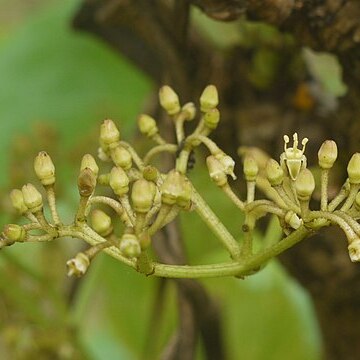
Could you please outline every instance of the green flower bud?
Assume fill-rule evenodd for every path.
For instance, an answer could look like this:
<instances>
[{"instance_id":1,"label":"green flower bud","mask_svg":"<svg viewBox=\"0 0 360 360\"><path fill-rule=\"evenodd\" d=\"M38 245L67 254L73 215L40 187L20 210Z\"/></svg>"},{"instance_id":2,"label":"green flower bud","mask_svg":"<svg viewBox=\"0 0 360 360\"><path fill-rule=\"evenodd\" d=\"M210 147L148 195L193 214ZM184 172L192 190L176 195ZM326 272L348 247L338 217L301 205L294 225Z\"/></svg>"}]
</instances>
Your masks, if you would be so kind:
<instances>
[{"instance_id":1,"label":"green flower bud","mask_svg":"<svg viewBox=\"0 0 360 360\"><path fill-rule=\"evenodd\" d=\"M117 143L120 139L120 133L118 129L113 121L109 119L107 119L101 124L100 131L100 143L106 147L114 143Z\"/></svg>"},{"instance_id":2,"label":"green flower bud","mask_svg":"<svg viewBox=\"0 0 360 360\"><path fill-rule=\"evenodd\" d=\"M143 170L143 175L144 179L148 180L149 181L156 182L159 176L159 172L158 171L154 166L148 165Z\"/></svg>"},{"instance_id":3,"label":"green flower bud","mask_svg":"<svg viewBox=\"0 0 360 360\"><path fill-rule=\"evenodd\" d=\"M169 86L165 85L160 88L159 94L159 98L161 106L162 106L169 115L174 115L180 112L180 105L179 98L175 91Z\"/></svg>"},{"instance_id":4,"label":"green flower bud","mask_svg":"<svg viewBox=\"0 0 360 360\"><path fill-rule=\"evenodd\" d=\"M86 272L90 264L90 260L88 256L80 251L75 257L75 258L68 260L66 264L68 268L68 276L74 276L78 277L83 276Z\"/></svg>"},{"instance_id":5,"label":"green flower bud","mask_svg":"<svg viewBox=\"0 0 360 360\"><path fill-rule=\"evenodd\" d=\"M207 112L217 107L218 103L219 103L218 94L216 87L213 85L208 85L204 90L200 98L200 104L202 113L203 112Z\"/></svg>"},{"instance_id":6,"label":"green flower bud","mask_svg":"<svg viewBox=\"0 0 360 360\"><path fill-rule=\"evenodd\" d=\"M34 213L42 209L43 205L42 195L41 194L31 183L24 185L22 188L22 192L25 204L30 211Z\"/></svg>"},{"instance_id":7,"label":"green flower bud","mask_svg":"<svg viewBox=\"0 0 360 360\"><path fill-rule=\"evenodd\" d=\"M143 134L148 137L151 137L157 133L158 133L158 128L155 119L154 120L151 116L144 114L143 114L138 117L138 125L139 131Z\"/></svg>"},{"instance_id":8,"label":"green flower bud","mask_svg":"<svg viewBox=\"0 0 360 360\"><path fill-rule=\"evenodd\" d=\"M278 186L282 184L283 182L284 176L284 172L282 168L279 163L275 160L273 159L269 159L266 166L266 172L267 178L271 186Z\"/></svg>"},{"instance_id":9,"label":"green flower bud","mask_svg":"<svg viewBox=\"0 0 360 360\"><path fill-rule=\"evenodd\" d=\"M96 209L92 211L91 216L91 221L92 227L97 233L103 237L105 237L111 234L113 230L112 222L111 217L101 210L97 209Z\"/></svg>"},{"instance_id":10,"label":"green flower bud","mask_svg":"<svg viewBox=\"0 0 360 360\"><path fill-rule=\"evenodd\" d=\"M348 164L347 168L348 176L350 184L360 184L360 153L355 153L351 158Z\"/></svg>"},{"instance_id":11,"label":"green flower bud","mask_svg":"<svg viewBox=\"0 0 360 360\"><path fill-rule=\"evenodd\" d=\"M82 171L86 168L89 168L94 174L97 178L99 172L99 168L93 156L89 154L85 154L82 159L81 162L80 171Z\"/></svg>"},{"instance_id":12,"label":"green flower bud","mask_svg":"<svg viewBox=\"0 0 360 360\"><path fill-rule=\"evenodd\" d=\"M78 177L78 190L80 195L84 197L90 197L93 193L95 189L96 185L96 177L93 171L89 168L84 168L80 173Z\"/></svg>"},{"instance_id":13,"label":"green flower bud","mask_svg":"<svg viewBox=\"0 0 360 360\"><path fill-rule=\"evenodd\" d=\"M326 140L321 146L318 152L318 156L319 166L323 169L328 169L332 168L333 165L337 158L338 154L338 150L335 141L331 140Z\"/></svg>"},{"instance_id":14,"label":"green flower bud","mask_svg":"<svg viewBox=\"0 0 360 360\"><path fill-rule=\"evenodd\" d=\"M191 206L192 193L192 189L190 181L184 176L183 177L182 186L182 190L178 196L176 202L179 207L185 210L189 210Z\"/></svg>"},{"instance_id":15,"label":"green flower bud","mask_svg":"<svg viewBox=\"0 0 360 360\"><path fill-rule=\"evenodd\" d=\"M51 185L55 183L55 167L50 156L44 151L42 151L35 157L34 164L34 168L36 175L43 185Z\"/></svg>"},{"instance_id":16,"label":"green flower bud","mask_svg":"<svg viewBox=\"0 0 360 360\"><path fill-rule=\"evenodd\" d=\"M115 165L124 169L125 170L129 170L132 166L132 157L128 150L127 150L121 146L118 146L112 150L112 159Z\"/></svg>"},{"instance_id":17,"label":"green flower bud","mask_svg":"<svg viewBox=\"0 0 360 360\"><path fill-rule=\"evenodd\" d=\"M259 170L258 166L255 160L251 155L247 155L244 159L243 170L245 177L246 181L255 181L258 174Z\"/></svg>"},{"instance_id":18,"label":"green flower bud","mask_svg":"<svg viewBox=\"0 0 360 360\"><path fill-rule=\"evenodd\" d=\"M295 181L295 187L298 199L304 201L305 201L309 200L315 188L315 181L313 175L309 169L305 168L305 169L301 170L296 180Z\"/></svg>"},{"instance_id":19,"label":"green flower bud","mask_svg":"<svg viewBox=\"0 0 360 360\"><path fill-rule=\"evenodd\" d=\"M110 177L109 182L110 186L116 195L121 196L129 192L129 179L126 173L122 168L118 167L113 167L110 173Z\"/></svg>"},{"instance_id":20,"label":"green flower bud","mask_svg":"<svg viewBox=\"0 0 360 360\"><path fill-rule=\"evenodd\" d=\"M13 189L10 193L10 199L12 204L16 211L20 213L21 214L23 214L29 210L25 204L23 194L21 190L17 189Z\"/></svg>"},{"instance_id":21,"label":"green flower bud","mask_svg":"<svg viewBox=\"0 0 360 360\"><path fill-rule=\"evenodd\" d=\"M225 185L227 182L227 175L225 174L224 167L221 163L215 156L211 155L206 158L206 162L208 169L209 174L211 179L215 182L216 185L220 187Z\"/></svg>"},{"instance_id":22,"label":"green flower bud","mask_svg":"<svg viewBox=\"0 0 360 360\"><path fill-rule=\"evenodd\" d=\"M184 179L184 175L179 172L175 170L171 170L167 175L161 187L161 194L162 202L165 204L169 205L173 205L176 203L179 196L183 191Z\"/></svg>"},{"instance_id":23,"label":"green flower bud","mask_svg":"<svg viewBox=\"0 0 360 360\"><path fill-rule=\"evenodd\" d=\"M3 233L6 238L12 242L23 242L25 239L26 235L26 231L20 226L16 224L9 224L5 226Z\"/></svg>"},{"instance_id":24,"label":"green flower bud","mask_svg":"<svg viewBox=\"0 0 360 360\"><path fill-rule=\"evenodd\" d=\"M205 125L210 129L212 130L216 129L220 120L220 113L218 109L216 108L212 108L214 109L211 109L206 112L205 113L203 117Z\"/></svg>"},{"instance_id":25,"label":"green flower bud","mask_svg":"<svg viewBox=\"0 0 360 360\"><path fill-rule=\"evenodd\" d=\"M188 121L190 121L194 119L196 115L196 108L194 104L195 103L190 102L188 103L187 103L182 107L181 111L185 113L186 119Z\"/></svg>"},{"instance_id":26,"label":"green flower bud","mask_svg":"<svg viewBox=\"0 0 360 360\"><path fill-rule=\"evenodd\" d=\"M141 252L141 248L139 240L137 238L134 234L129 234L125 233L122 237L120 241L120 250L123 255L128 258L136 258L140 256Z\"/></svg>"},{"instance_id":27,"label":"green flower bud","mask_svg":"<svg viewBox=\"0 0 360 360\"><path fill-rule=\"evenodd\" d=\"M142 213L146 213L150 210L153 205L154 199L156 192L156 185L152 182L144 179L140 179L135 181L132 188L131 197L133 207L136 212Z\"/></svg>"}]
</instances>

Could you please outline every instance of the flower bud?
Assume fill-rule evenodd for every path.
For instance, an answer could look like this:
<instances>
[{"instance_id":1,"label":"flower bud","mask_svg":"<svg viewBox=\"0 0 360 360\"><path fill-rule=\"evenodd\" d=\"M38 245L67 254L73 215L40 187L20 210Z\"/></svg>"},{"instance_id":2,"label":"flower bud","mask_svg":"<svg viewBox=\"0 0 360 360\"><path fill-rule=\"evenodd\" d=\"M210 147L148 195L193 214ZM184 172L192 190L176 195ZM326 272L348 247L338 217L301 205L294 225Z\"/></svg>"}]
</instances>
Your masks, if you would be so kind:
<instances>
[{"instance_id":1,"label":"flower bud","mask_svg":"<svg viewBox=\"0 0 360 360\"><path fill-rule=\"evenodd\" d=\"M200 104L202 113L203 112L207 112L217 107L218 103L219 103L218 94L216 87L213 85L208 85L204 90L200 98Z\"/></svg>"},{"instance_id":2,"label":"flower bud","mask_svg":"<svg viewBox=\"0 0 360 360\"><path fill-rule=\"evenodd\" d=\"M101 124L100 131L100 143L103 143L103 145L108 146L119 141L120 139L120 133L118 129L113 121L109 119L107 119Z\"/></svg>"},{"instance_id":3,"label":"flower bud","mask_svg":"<svg viewBox=\"0 0 360 360\"><path fill-rule=\"evenodd\" d=\"M135 258L140 256L141 252L141 247L139 241L135 235L133 234L129 234L125 233L122 237L120 241L120 250L123 255L128 258Z\"/></svg>"},{"instance_id":4,"label":"flower bud","mask_svg":"<svg viewBox=\"0 0 360 360\"><path fill-rule=\"evenodd\" d=\"M143 170L143 175L144 179L149 181L156 182L159 176L159 172L158 171L154 166L148 165Z\"/></svg>"},{"instance_id":5,"label":"flower bud","mask_svg":"<svg viewBox=\"0 0 360 360\"><path fill-rule=\"evenodd\" d=\"M227 182L227 175L225 174L224 167L221 163L215 156L211 155L206 158L206 162L208 169L210 177L215 183L218 187L224 186Z\"/></svg>"},{"instance_id":6,"label":"flower bud","mask_svg":"<svg viewBox=\"0 0 360 360\"><path fill-rule=\"evenodd\" d=\"M34 168L36 175L43 185L51 185L55 183L55 167L50 156L44 151L42 151L35 157L34 164Z\"/></svg>"},{"instance_id":7,"label":"flower bud","mask_svg":"<svg viewBox=\"0 0 360 360\"><path fill-rule=\"evenodd\" d=\"M350 258L352 262L360 262L360 239L358 239L356 240L351 242L348 246L348 250Z\"/></svg>"},{"instance_id":8,"label":"flower bud","mask_svg":"<svg viewBox=\"0 0 360 360\"><path fill-rule=\"evenodd\" d=\"M84 170L80 171L80 173L78 177L78 190L80 195L84 197L90 197L94 191L96 186L96 177L92 170L89 168L85 168Z\"/></svg>"},{"instance_id":9,"label":"flower bud","mask_svg":"<svg viewBox=\"0 0 360 360\"><path fill-rule=\"evenodd\" d=\"M17 189L13 189L10 193L10 199L12 204L16 211L20 213L20 214L24 214L28 209L26 205L25 204L23 194L21 190Z\"/></svg>"},{"instance_id":10,"label":"flower bud","mask_svg":"<svg viewBox=\"0 0 360 360\"><path fill-rule=\"evenodd\" d=\"M132 159L131 155L128 150L127 150L121 146L118 146L112 150L112 159L115 165L124 169L124 170L128 170L131 168L132 164Z\"/></svg>"},{"instance_id":11,"label":"flower bud","mask_svg":"<svg viewBox=\"0 0 360 360\"><path fill-rule=\"evenodd\" d=\"M99 147L98 150L98 158L102 161L106 162L110 162L111 160L109 156L107 154L102 147Z\"/></svg>"},{"instance_id":12,"label":"flower bud","mask_svg":"<svg viewBox=\"0 0 360 360\"><path fill-rule=\"evenodd\" d=\"M6 238L7 239L13 242L23 242L25 239L26 235L26 231L20 226L16 224L9 224L5 226L3 233Z\"/></svg>"},{"instance_id":13,"label":"flower bud","mask_svg":"<svg viewBox=\"0 0 360 360\"><path fill-rule=\"evenodd\" d=\"M315 188L315 181L313 175L309 169L305 168L305 169L301 170L295 182L295 187L297 194L298 199L304 201L305 201L309 200Z\"/></svg>"},{"instance_id":14,"label":"flower bud","mask_svg":"<svg viewBox=\"0 0 360 360\"><path fill-rule=\"evenodd\" d=\"M31 183L24 185L22 188L22 192L24 200L24 202L28 209L32 212L36 212L42 209L43 205L42 195L41 194Z\"/></svg>"},{"instance_id":15,"label":"flower bud","mask_svg":"<svg viewBox=\"0 0 360 360\"><path fill-rule=\"evenodd\" d=\"M169 115L173 115L177 114L180 110L180 104L178 96L173 89L169 86L165 85L160 88L159 94L159 98L161 106L164 108Z\"/></svg>"},{"instance_id":16,"label":"flower bud","mask_svg":"<svg viewBox=\"0 0 360 360\"><path fill-rule=\"evenodd\" d=\"M138 118L138 125L139 131L143 134L148 137L151 137L157 133L158 133L158 128L155 119L154 119L150 116L145 114L141 114Z\"/></svg>"},{"instance_id":17,"label":"flower bud","mask_svg":"<svg viewBox=\"0 0 360 360\"><path fill-rule=\"evenodd\" d=\"M321 146L318 152L318 156L319 166L323 169L328 169L332 168L333 165L337 158L338 154L338 150L335 141L331 140L326 140Z\"/></svg>"},{"instance_id":18,"label":"flower bud","mask_svg":"<svg viewBox=\"0 0 360 360\"><path fill-rule=\"evenodd\" d=\"M297 215L297 214L292 211L288 211L285 216L285 222L289 224L292 228L296 230L297 229L301 226L302 222L302 221Z\"/></svg>"},{"instance_id":19,"label":"flower bud","mask_svg":"<svg viewBox=\"0 0 360 360\"><path fill-rule=\"evenodd\" d=\"M220 120L220 113L218 109L216 108L212 108L214 109L211 109L206 112L205 113L203 117L205 125L210 129L213 130L217 127Z\"/></svg>"},{"instance_id":20,"label":"flower bud","mask_svg":"<svg viewBox=\"0 0 360 360\"><path fill-rule=\"evenodd\" d=\"M245 177L246 181L255 181L258 174L259 170L258 166L255 160L252 156L248 155L244 158L243 170Z\"/></svg>"},{"instance_id":21,"label":"flower bud","mask_svg":"<svg viewBox=\"0 0 360 360\"><path fill-rule=\"evenodd\" d=\"M266 172L267 178L271 186L278 186L282 184L283 182L284 176L284 172L282 168L279 163L275 160L273 159L269 159L266 166Z\"/></svg>"},{"instance_id":22,"label":"flower bud","mask_svg":"<svg viewBox=\"0 0 360 360\"><path fill-rule=\"evenodd\" d=\"M182 185L182 190L178 196L176 202L179 207L185 210L189 210L191 206L192 193L192 189L190 181L184 176L183 178Z\"/></svg>"},{"instance_id":23,"label":"flower bud","mask_svg":"<svg viewBox=\"0 0 360 360\"><path fill-rule=\"evenodd\" d=\"M88 256L80 251L75 257L75 258L68 260L66 264L68 268L68 276L74 276L78 277L83 276L86 272L90 264L90 260Z\"/></svg>"},{"instance_id":24,"label":"flower bud","mask_svg":"<svg viewBox=\"0 0 360 360\"><path fill-rule=\"evenodd\" d=\"M92 211L91 216L91 221L92 227L97 233L103 237L105 237L111 234L113 230L112 221L111 222L111 217L101 210L97 209L96 209Z\"/></svg>"},{"instance_id":25,"label":"flower bud","mask_svg":"<svg viewBox=\"0 0 360 360\"><path fill-rule=\"evenodd\" d=\"M186 119L188 121L190 121L194 119L196 115L196 108L194 104L195 103L189 102L182 107L181 111L185 113Z\"/></svg>"},{"instance_id":26,"label":"flower bud","mask_svg":"<svg viewBox=\"0 0 360 360\"><path fill-rule=\"evenodd\" d=\"M113 167L110 173L110 177L109 182L110 186L116 195L121 196L125 194L129 191L129 179L126 173L122 168L118 167Z\"/></svg>"},{"instance_id":27,"label":"flower bud","mask_svg":"<svg viewBox=\"0 0 360 360\"><path fill-rule=\"evenodd\" d=\"M131 198L133 207L136 212L147 213L151 208L153 204L156 191L156 185L152 182L144 179L140 179L135 181L132 187Z\"/></svg>"},{"instance_id":28,"label":"flower bud","mask_svg":"<svg viewBox=\"0 0 360 360\"><path fill-rule=\"evenodd\" d=\"M348 176L350 184L360 184L360 153L355 153L351 158L348 164L347 168Z\"/></svg>"},{"instance_id":29,"label":"flower bud","mask_svg":"<svg viewBox=\"0 0 360 360\"><path fill-rule=\"evenodd\" d=\"M85 168L89 168L94 174L97 178L99 172L99 168L93 156L89 154L85 154L82 159L81 162L80 171L84 170Z\"/></svg>"},{"instance_id":30,"label":"flower bud","mask_svg":"<svg viewBox=\"0 0 360 360\"><path fill-rule=\"evenodd\" d=\"M163 203L169 205L173 205L176 203L179 196L183 191L184 175L179 172L175 170L171 170L167 175L161 187L161 198Z\"/></svg>"}]
</instances>

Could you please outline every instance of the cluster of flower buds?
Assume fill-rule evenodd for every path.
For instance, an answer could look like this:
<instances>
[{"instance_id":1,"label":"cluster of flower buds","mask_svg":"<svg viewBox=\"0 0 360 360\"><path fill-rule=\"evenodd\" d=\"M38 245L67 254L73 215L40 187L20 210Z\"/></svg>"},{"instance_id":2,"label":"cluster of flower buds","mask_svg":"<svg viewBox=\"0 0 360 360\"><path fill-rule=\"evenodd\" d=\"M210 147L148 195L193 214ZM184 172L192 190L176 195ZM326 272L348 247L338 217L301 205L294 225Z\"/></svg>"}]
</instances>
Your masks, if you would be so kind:
<instances>
[{"instance_id":1,"label":"cluster of flower buds","mask_svg":"<svg viewBox=\"0 0 360 360\"><path fill-rule=\"evenodd\" d=\"M104 250L129 265L148 275L155 270L148 256L148 249L151 244L153 235L177 216L180 211L196 211L227 249L235 261L245 253L247 259L252 253L250 234L258 218L270 213L278 217L286 235L302 229L315 231L324 226L338 224L347 235L349 255L352 261L360 261L360 224L355 220L360 218L360 153L354 154L347 165L348 178L339 193L331 200L328 196L328 177L338 155L336 143L331 140L324 141L318 153L318 164L321 170L320 210L310 210L310 201L315 190L315 179L307 164L305 149L308 139L302 139L302 150L298 148L299 142L297 133L293 134L293 145L289 147L290 137L284 136L284 151L280 157L280 162L270 158L263 152L253 150L243 154L243 170L247 194L246 200L242 201L229 186L229 178L235 179L235 161L221 150L209 136L219 125L220 118L218 93L215 85L208 85L199 98L199 116L194 103L181 104L179 97L171 87L163 86L159 92L160 105L173 120L177 143L169 143L161 136L155 119L147 114L139 115L138 126L141 133L156 143L144 156L140 156L129 143L122 140L117 125L110 119L104 120L100 127L98 157L103 161L111 163L112 167L106 172L101 173L93 156L87 153L82 159L77 183L79 195L79 205L72 224L63 226L57 211L55 192L55 167L49 155L42 150L34 160L34 170L44 190L50 210L50 220L45 217L43 210L43 196L32 183L11 191L10 199L16 211L31 222L23 225L8 224L0 235L0 247L26 241L48 241L62 236L79 237L91 245L88 249L79 253L67 262L69 275L81 276L85 274L96 254ZM247 235L242 248L220 221L197 192L187 176L193 150L203 144L207 150L206 164L211 179L245 215L244 231ZM164 151L174 155L174 166L163 171L154 166L153 158ZM198 118L198 123L192 132L187 135L186 122ZM97 195L98 186L105 186L113 192L111 196ZM257 200L255 194L257 186L268 198ZM112 214L99 208L100 206L110 208Z\"/></svg>"}]
</instances>

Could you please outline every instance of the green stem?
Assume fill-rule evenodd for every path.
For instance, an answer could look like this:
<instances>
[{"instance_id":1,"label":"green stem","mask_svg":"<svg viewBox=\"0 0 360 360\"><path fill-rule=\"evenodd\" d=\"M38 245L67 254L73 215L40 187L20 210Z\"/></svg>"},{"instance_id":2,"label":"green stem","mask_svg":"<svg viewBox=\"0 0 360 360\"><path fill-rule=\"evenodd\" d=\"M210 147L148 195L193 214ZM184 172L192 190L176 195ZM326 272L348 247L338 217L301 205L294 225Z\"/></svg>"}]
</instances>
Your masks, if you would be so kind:
<instances>
[{"instance_id":1,"label":"green stem","mask_svg":"<svg viewBox=\"0 0 360 360\"><path fill-rule=\"evenodd\" d=\"M143 159L144 165L145 165L149 164L151 160L154 156L159 154L163 152L176 153L178 146L174 144L163 144L156 146L147 152Z\"/></svg>"},{"instance_id":2,"label":"green stem","mask_svg":"<svg viewBox=\"0 0 360 360\"><path fill-rule=\"evenodd\" d=\"M56 199L54 185L48 185L50 186L45 186L46 193L47 195L47 199L53 220L55 225L59 225L61 222L58 213L56 203Z\"/></svg>"},{"instance_id":3,"label":"green stem","mask_svg":"<svg viewBox=\"0 0 360 360\"><path fill-rule=\"evenodd\" d=\"M345 182L340 191L334 199L329 203L328 207L328 211L331 212L335 210L340 204L348 195L349 191L347 186L347 182Z\"/></svg>"},{"instance_id":4,"label":"green stem","mask_svg":"<svg viewBox=\"0 0 360 360\"><path fill-rule=\"evenodd\" d=\"M345 211L349 210L353 203L354 203L355 199L360 187L360 185L356 184L350 184L350 191L348 197L343 205L340 210L345 212Z\"/></svg>"},{"instance_id":5,"label":"green stem","mask_svg":"<svg viewBox=\"0 0 360 360\"><path fill-rule=\"evenodd\" d=\"M328 184L329 170L327 169L322 169L321 172L321 209L322 211L326 211L327 210L328 198Z\"/></svg>"}]
</instances>

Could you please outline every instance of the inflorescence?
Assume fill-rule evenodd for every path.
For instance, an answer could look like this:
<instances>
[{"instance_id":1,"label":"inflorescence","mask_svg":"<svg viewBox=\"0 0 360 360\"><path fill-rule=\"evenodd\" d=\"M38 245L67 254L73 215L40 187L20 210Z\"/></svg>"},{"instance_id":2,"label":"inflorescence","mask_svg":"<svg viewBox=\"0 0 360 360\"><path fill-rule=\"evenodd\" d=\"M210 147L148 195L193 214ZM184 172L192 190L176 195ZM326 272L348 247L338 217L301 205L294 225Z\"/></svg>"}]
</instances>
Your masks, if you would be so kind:
<instances>
[{"instance_id":1,"label":"inflorescence","mask_svg":"<svg viewBox=\"0 0 360 360\"><path fill-rule=\"evenodd\" d=\"M34 160L34 170L45 191L52 220L45 218L43 196L33 184L27 184L11 191L10 199L17 212L29 220L26 225L7 224L0 237L0 248L19 242L37 242L54 240L63 237L80 238L91 246L67 262L68 274L78 276L84 275L96 254L103 251L145 275L192 278L218 276L245 276L257 272L266 262L325 226L338 225L346 234L351 261L360 261L360 225L357 221L360 217L360 153L354 153L347 167L348 177L338 194L330 201L328 195L328 184L329 172L337 158L337 144L331 140L324 141L318 153L318 162L321 169L321 195L320 210L310 210L309 205L315 186L313 174L307 167L305 152L307 137L302 140L302 151L298 147L298 134L293 134L293 146L289 147L290 137L284 136L284 151L280 157L280 163L273 159L269 159L266 166L266 176L260 178L258 160L249 154L245 155L243 162L243 171L247 188L246 199L242 200L235 194L229 184L229 178L236 179L234 171L235 161L221 150L209 135L219 124L218 96L216 86L208 85L200 97L200 119L192 134L186 135L184 123L196 119L196 107L192 102L181 106L177 94L168 85L160 88L159 97L161 106L173 120L177 144L168 143L160 134L155 120L149 115L140 115L138 119L139 131L156 143L142 158L128 142L121 140L119 129L112 120L105 120L100 127L99 159L113 164L110 172L99 174L99 168L93 156L87 154L82 158L78 180L79 204L73 223L64 225L57 211L55 188L55 167L49 155L42 150ZM226 263L203 265L171 265L159 263L152 259L149 252L154 234L177 217L181 211L193 211L197 213L229 253L231 260ZM186 175L192 151L200 145L205 145L209 153L206 162L210 178L239 209L244 215L242 240L238 242L217 217L194 187ZM271 213L278 218L284 233L283 239L267 244L259 251L254 250L252 233L258 219ZM174 168L165 174L153 165L154 157L166 151L175 156ZM96 191L99 185L112 188L113 197L98 195ZM99 209L99 205L110 207L117 215L115 219ZM123 224L120 235L114 229L113 220L118 220ZM267 199L255 199L256 186L260 188Z\"/></svg>"}]
</instances>

